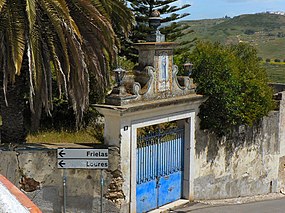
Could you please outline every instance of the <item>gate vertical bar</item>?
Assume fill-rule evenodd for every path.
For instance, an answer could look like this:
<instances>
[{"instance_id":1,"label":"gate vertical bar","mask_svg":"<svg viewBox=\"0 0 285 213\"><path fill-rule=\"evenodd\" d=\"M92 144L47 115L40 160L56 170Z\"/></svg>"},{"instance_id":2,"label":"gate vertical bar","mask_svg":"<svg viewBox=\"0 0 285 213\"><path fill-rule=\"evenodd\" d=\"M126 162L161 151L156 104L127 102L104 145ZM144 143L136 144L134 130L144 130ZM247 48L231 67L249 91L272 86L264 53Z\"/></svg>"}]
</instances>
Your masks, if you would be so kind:
<instances>
[{"instance_id":1,"label":"gate vertical bar","mask_svg":"<svg viewBox=\"0 0 285 213\"><path fill-rule=\"evenodd\" d=\"M160 171L160 167L159 162L161 152L160 151L160 138L158 137L155 139L156 143L157 150L156 163L157 169L156 184L157 197L156 200L156 206L158 207L159 203L159 199L158 201L159 195L159 188L158 190L159 186ZM160 130L159 129L158 135L160 134Z\"/></svg>"},{"instance_id":2,"label":"gate vertical bar","mask_svg":"<svg viewBox=\"0 0 285 213\"><path fill-rule=\"evenodd\" d=\"M141 209L137 209L137 213L145 212L181 198L183 173L182 163L183 141L184 139L182 133L183 129L176 128L174 129L167 130L163 132L160 130L147 134L140 138L138 136L137 153L137 157L138 163L137 170L137 203L139 203ZM144 207L149 205L149 207Z\"/></svg>"}]
</instances>

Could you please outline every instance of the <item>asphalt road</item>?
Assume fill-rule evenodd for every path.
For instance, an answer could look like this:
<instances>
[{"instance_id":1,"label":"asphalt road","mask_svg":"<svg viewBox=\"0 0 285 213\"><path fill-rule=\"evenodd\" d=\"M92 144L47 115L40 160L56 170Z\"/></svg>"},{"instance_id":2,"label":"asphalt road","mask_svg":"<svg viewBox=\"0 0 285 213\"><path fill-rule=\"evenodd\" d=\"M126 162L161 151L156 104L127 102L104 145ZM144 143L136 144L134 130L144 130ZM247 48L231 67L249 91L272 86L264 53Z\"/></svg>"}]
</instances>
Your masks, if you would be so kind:
<instances>
[{"instance_id":1,"label":"asphalt road","mask_svg":"<svg viewBox=\"0 0 285 213\"><path fill-rule=\"evenodd\" d=\"M182 208L180 208L169 212L178 213L230 213L285 213L285 198L280 199L255 202L254 203L236 204L232 205L214 206L206 205L198 203L196 204L191 204Z\"/></svg>"}]
</instances>

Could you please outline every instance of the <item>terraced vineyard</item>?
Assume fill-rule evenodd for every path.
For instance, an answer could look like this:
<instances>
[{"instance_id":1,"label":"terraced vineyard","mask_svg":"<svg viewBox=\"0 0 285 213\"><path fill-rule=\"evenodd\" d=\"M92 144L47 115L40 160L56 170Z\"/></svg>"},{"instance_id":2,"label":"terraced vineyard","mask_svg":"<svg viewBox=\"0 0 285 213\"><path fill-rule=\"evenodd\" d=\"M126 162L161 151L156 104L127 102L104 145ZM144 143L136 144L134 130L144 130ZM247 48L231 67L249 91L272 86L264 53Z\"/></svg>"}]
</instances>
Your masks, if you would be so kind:
<instances>
[{"instance_id":1,"label":"terraced vineyard","mask_svg":"<svg viewBox=\"0 0 285 213\"><path fill-rule=\"evenodd\" d=\"M285 83L285 65L284 63L276 64L267 64L265 63L264 65L267 71L268 76L271 82Z\"/></svg>"}]
</instances>

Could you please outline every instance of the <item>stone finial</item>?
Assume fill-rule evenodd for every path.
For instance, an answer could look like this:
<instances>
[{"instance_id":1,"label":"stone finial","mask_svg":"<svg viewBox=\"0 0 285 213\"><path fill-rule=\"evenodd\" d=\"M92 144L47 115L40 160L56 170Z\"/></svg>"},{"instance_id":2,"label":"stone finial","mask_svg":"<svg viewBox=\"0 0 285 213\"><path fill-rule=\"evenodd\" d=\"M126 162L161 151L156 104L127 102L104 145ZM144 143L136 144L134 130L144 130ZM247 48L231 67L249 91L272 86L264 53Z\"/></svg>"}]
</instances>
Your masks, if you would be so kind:
<instances>
[{"instance_id":1,"label":"stone finial","mask_svg":"<svg viewBox=\"0 0 285 213\"><path fill-rule=\"evenodd\" d=\"M161 34L158 29L161 24L161 20L160 13L158 10L154 10L153 12L152 10L151 16L149 18L149 26L151 29L150 35L148 35L147 40L149 42L163 42L165 40L164 35Z\"/></svg>"},{"instance_id":2,"label":"stone finial","mask_svg":"<svg viewBox=\"0 0 285 213\"><path fill-rule=\"evenodd\" d=\"M151 14L151 16L149 18L149 25L152 29L152 33L155 33L160 25L161 25L161 21L160 12L156 10L154 10Z\"/></svg>"},{"instance_id":3,"label":"stone finial","mask_svg":"<svg viewBox=\"0 0 285 213\"><path fill-rule=\"evenodd\" d=\"M154 10L154 12L153 10L150 17L160 17L160 12L158 10Z\"/></svg>"}]
</instances>

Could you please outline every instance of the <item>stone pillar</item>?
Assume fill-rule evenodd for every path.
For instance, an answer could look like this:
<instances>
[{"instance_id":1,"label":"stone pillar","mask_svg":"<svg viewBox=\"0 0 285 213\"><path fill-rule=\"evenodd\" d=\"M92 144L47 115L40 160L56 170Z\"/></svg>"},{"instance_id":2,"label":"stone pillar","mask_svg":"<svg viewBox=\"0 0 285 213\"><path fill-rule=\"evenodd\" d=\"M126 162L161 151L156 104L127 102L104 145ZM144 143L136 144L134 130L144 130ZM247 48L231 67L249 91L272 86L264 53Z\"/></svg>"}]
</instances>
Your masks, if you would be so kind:
<instances>
[{"instance_id":1,"label":"stone pillar","mask_svg":"<svg viewBox=\"0 0 285 213\"><path fill-rule=\"evenodd\" d=\"M125 117L121 116L120 110L113 109L97 108L100 113L104 115L105 119L104 138L104 143L110 147L117 148L118 150L119 159L116 166L112 166L113 180L113 185L120 184L116 187L116 191L112 195L107 198L111 200L117 205L120 210L120 212L125 213L129 212L130 192L130 170L131 166L130 155L130 130L131 130L129 121Z\"/></svg>"}]
</instances>

